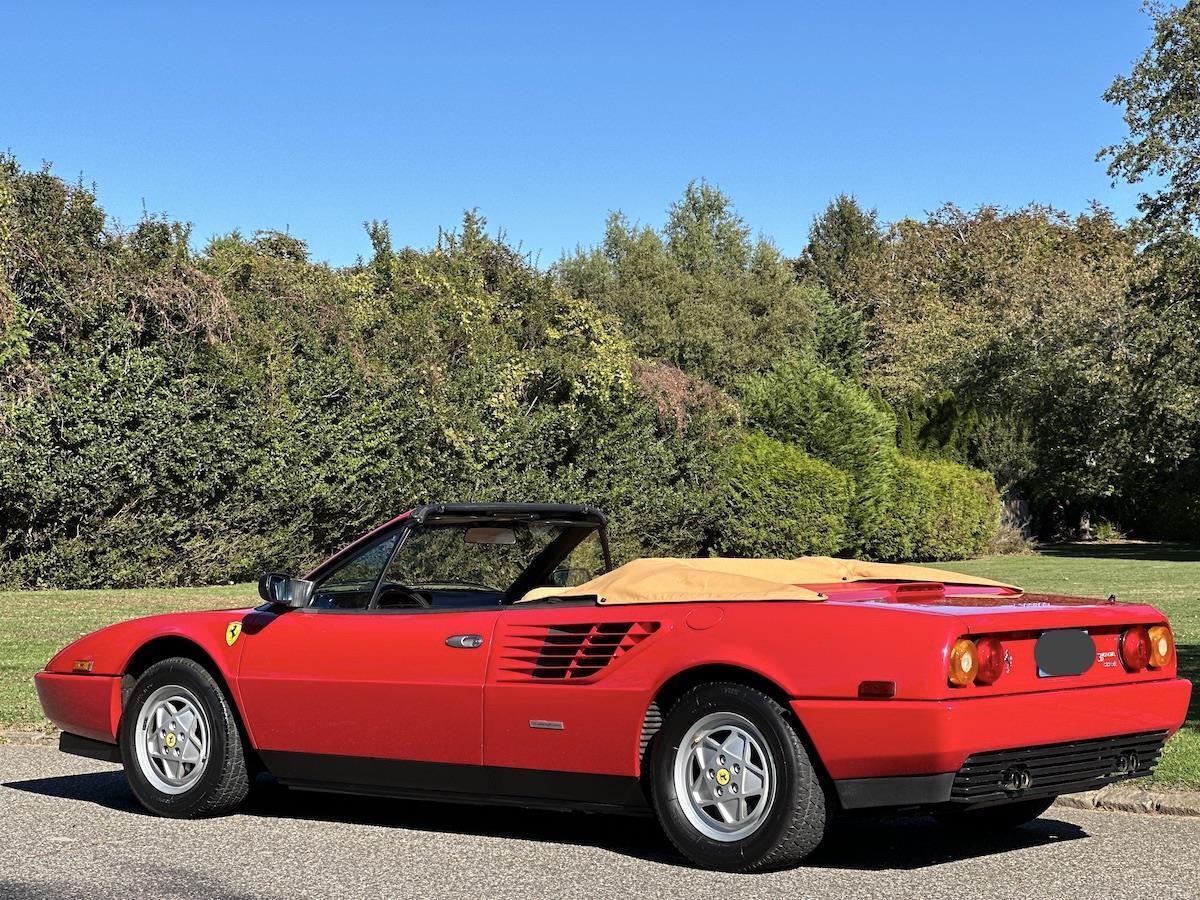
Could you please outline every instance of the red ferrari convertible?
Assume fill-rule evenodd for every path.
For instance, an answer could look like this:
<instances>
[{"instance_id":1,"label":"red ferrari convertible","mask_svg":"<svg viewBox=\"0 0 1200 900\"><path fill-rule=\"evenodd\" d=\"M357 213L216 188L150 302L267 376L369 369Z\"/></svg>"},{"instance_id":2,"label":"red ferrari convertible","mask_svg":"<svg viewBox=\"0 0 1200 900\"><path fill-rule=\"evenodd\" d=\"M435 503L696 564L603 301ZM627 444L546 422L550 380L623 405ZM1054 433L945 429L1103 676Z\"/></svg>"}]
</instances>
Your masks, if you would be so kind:
<instances>
[{"instance_id":1,"label":"red ferrari convertible","mask_svg":"<svg viewBox=\"0 0 1200 900\"><path fill-rule=\"evenodd\" d=\"M160 816L193 817L233 810L261 768L286 785L314 790L655 814L679 851L701 866L751 872L795 864L819 844L832 814L868 809L923 810L971 828L1011 827L1040 815L1058 795L1148 774L1186 713L1191 685L1177 676L1172 633L1162 614L1149 605L1024 593L1016 587L933 569L811 557L793 560L647 559L612 568L604 514L581 505L439 504L414 509L359 539L301 579L271 573L259 582L264 604L254 609L162 615L121 623L86 636L59 652L35 679L46 715L61 728L61 750L122 763L136 798Z\"/></svg>"}]
</instances>

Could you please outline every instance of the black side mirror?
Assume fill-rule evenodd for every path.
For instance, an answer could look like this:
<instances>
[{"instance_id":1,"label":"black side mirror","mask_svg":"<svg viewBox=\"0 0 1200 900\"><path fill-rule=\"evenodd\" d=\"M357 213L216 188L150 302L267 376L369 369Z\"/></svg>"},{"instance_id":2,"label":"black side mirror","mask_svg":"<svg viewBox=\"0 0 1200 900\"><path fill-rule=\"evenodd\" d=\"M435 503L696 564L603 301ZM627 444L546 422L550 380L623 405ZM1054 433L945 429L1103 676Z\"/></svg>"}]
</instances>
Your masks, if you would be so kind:
<instances>
[{"instance_id":1,"label":"black side mirror","mask_svg":"<svg viewBox=\"0 0 1200 900\"><path fill-rule=\"evenodd\" d=\"M311 600L315 586L314 582L291 577L283 573L264 573L259 580L258 588L260 597L266 602L293 608L299 608L307 606Z\"/></svg>"}]
</instances>

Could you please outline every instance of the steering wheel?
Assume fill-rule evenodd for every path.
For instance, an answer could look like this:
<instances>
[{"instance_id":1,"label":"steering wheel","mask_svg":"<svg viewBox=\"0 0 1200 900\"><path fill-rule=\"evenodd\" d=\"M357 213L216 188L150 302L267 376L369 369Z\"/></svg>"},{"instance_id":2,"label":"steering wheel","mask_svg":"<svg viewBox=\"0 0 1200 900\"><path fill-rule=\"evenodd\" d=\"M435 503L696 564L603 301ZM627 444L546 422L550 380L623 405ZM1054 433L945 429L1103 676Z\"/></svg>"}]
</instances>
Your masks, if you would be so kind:
<instances>
[{"instance_id":1,"label":"steering wheel","mask_svg":"<svg viewBox=\"0 0 1200 900\"><path fill-rule=\"evenodd\" d=\"M425 593L398 583L390 583L381 588L376 604L377 608L401 608L405 607L428 608L432 606L430 597Z\"/></svg>"}]
</instances>

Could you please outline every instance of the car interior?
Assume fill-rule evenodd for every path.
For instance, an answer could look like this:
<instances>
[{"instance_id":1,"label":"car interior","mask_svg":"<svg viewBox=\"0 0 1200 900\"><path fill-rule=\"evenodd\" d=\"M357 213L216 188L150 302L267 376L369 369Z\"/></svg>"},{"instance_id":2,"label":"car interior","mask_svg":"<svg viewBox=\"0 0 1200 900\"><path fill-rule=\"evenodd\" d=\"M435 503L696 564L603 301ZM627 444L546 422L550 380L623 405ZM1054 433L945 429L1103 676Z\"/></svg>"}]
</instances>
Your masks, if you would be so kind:
<instances>
[{"instance_id":1,"label":"car interior","mask_svg":"<svg viewBox=\"0 0 1200 900\"><path fill-rule=\"evenodd\" d=\"M318 574L310 608L321 610L455 610L495 608L513 602L535 587L567 587L580 584L611 569L605 521L510 512L499 514L448 514L405 520L345 560Z\"/></svg>"}]
</instances>

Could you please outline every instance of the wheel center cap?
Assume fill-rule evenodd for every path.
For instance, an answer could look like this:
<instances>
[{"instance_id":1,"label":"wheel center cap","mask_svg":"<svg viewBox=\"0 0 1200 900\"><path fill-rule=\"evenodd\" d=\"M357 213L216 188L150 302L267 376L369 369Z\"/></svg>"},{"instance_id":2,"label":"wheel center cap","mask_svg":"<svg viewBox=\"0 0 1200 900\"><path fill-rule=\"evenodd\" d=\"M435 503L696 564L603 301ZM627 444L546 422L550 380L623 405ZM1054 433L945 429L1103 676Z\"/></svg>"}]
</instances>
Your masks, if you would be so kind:
<instances>
[{"instance_id":1,"label":"wheel center cap","mask_svg":"<svg viewBox=\"0 0 1200 900\"><path fill-rule=\"evenodd\" d=\"M729 783L731 776L729 770L722 768L717 771L715 778L716 782L723 787Z\"/></svg>"},{"instance_id":2,"label":"wheel center cap","mask_svg":"<svg viewBox=\"0 0 1200 900\"><path fill-rule=\"evenodd\" d=\"M166 736L164 741L165 745L168 749L172 749L176 746L177 740L176 735L170 731Z\"/></svg>"}]
</instances>

